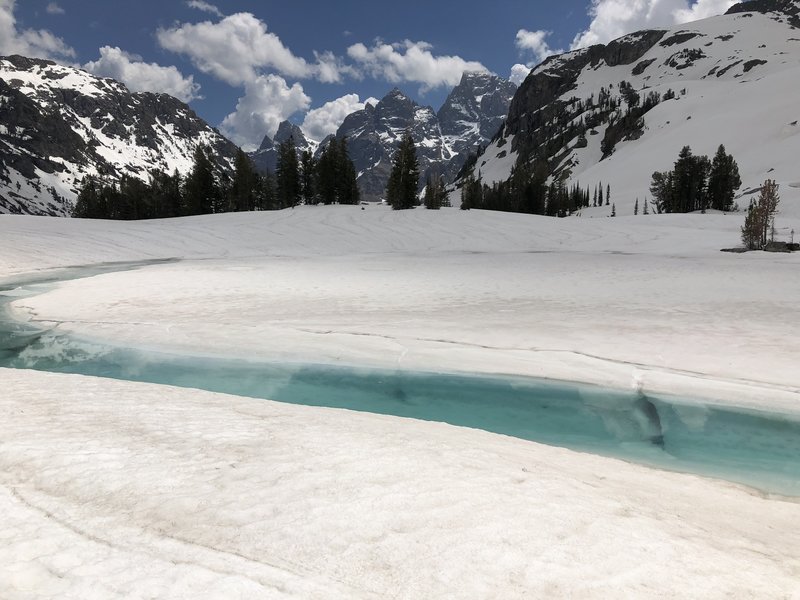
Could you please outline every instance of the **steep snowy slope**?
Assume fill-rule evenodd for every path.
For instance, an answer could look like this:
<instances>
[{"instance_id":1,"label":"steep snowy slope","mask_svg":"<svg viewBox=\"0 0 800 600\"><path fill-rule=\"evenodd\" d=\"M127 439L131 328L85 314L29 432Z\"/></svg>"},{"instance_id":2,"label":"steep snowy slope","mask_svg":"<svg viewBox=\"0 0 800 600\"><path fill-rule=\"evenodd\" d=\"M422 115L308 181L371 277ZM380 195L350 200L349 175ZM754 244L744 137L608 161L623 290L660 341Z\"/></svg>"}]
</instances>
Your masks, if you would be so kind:
<instances>
[{"instance_id":1,"label":"steep snowy slope","mask_svg":"<svg viewBox=\"0 0 800 600\"><path fill-rule=\"evenodd\" d=\"M645 201L652 172L670 170L682 146L690 145L694 153L712 155L721 143L739 163L743 183L739 205L747 205L750 193L769 177L781 183L785 201L781 210L795 213L800 177L800 50L800 31L797 27L798 0L767 0L735 6L730 13L668 30L639 32L619 39L606 46L596 46L549 58L531 73L514 98L503 135L492 143L475 168L485 184L506 180L517 160L530 161L536 156L548 159L553 173L564 173L585 186L610 183L618 214L632 214L636 198ZM610 211L608 207L582 210L584 216L606 216ZM643 112L632 124L622 125L629 108ZM647 99L657 100L649 110L642 109Z\"/></svg>"},{"instance_id":2,"label":"steep snowy slope","mask_svg":"<svg viewBox=\"0 0 800 600\"><path fill-rule=\"evenodd\" d=\"M191 168L193 152L199 143L210 146L223 163L233 158L236 148L195 114L187 105L166 94L132 93L115 80L99 78L81 70L41 60L12 56L0 59L0 212L63 216L68 214L81 180L85 175L100 175L113 181L126 174L147 180L152 169L186 172Z\"/></svg>"}]
</instances>

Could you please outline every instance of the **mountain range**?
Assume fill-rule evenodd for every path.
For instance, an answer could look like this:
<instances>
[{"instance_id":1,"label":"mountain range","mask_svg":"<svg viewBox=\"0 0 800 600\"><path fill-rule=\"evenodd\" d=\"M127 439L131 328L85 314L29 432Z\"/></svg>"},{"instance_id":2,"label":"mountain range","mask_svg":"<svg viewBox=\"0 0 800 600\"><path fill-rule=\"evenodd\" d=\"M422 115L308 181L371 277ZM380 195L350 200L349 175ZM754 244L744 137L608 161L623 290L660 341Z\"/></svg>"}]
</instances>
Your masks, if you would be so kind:
<instances>
[{"instance_id":1,"label":"mountain range","mask_svg":"<svg viewBox=\"0 0 800 600\"><path fill-rule=\"evenodd\" d=\"M377 201L382 199L390 171L393 154L406 130L410 133L416 144L421 173L420 188L424 185L427 174L442 176L448 181L452 180L466 160L470 152L476 153L498 130L507 114L516 85L493 74L465 71L460 82L451 92L437 113L429 106L420 106L396 87L375 104L368 103L364 108L347 116L334 135L327 138L319 144L307 139L300 127L287 121L281 123L274 138L265 137L259 149L249 155L260 172L275 170L279 145L292 136L298 152L309 150L318 154L331 137L347 139L349 152L357 172L357 180L364 200Z\"/></svg>"},{"instance_id":2,"label":"mountain range","mask_svg":"<svg viewBox=\"0 0 800 600\"><path fill-rule=\"evenodd\" d=\"M683 146L689 145L696 154L711 155L721 143L737 160L744 183L738 203L744 206L766 177L800 188L800 86L800 0L753 0L732 7L726 14L672 28L635 32L611 42L553 56L534 68L519 88L493 74L465 72L440 109L420 105L398 89L346 117L334 135L347 140L364 200L382 199L395 148L407 130L416 142L423 187L427 175L442 176L449 182L468 173L488 187L509 180L516 168L544 164L550 179L590 186L611 185L620 213L629 212L638 198L644 202L652 173L669 169ZM113 181L125 174L147 179L151 170L188 172L197 145L210 145L223 170L232 168L236 147L183 103L165 94L133 93L117 82L49 61L15 56L0 58L0 212L54 215L67 215L83 176L98 175ZM298 126L286 121L249 156L260 171L275 171L278 145L291 137L299 151L318 153L327 142L310 141ZM606 206L582 210L585 216L605 216ZM461 180L456 181L450 198L457 205Z\"/></svg>"},{"instance_id":3,"label":"mountain range","mask_svg":"<svg viewBox=\"0 0 800 600\"><path fill-rule=\"evenodd\" d=\"M61 216L68 215L82 179L87 175L98 175L117 181L124 173L146 180L153 169L186 173L191 167L194 150L200 143L209 146L223 165L232 166L237 147L196 115L189 106L166 94L132 93L123 85L111 79L99 78L79 69L44 60L12 56L0 58L0 212Z\"/></svg>"}]
</instances>

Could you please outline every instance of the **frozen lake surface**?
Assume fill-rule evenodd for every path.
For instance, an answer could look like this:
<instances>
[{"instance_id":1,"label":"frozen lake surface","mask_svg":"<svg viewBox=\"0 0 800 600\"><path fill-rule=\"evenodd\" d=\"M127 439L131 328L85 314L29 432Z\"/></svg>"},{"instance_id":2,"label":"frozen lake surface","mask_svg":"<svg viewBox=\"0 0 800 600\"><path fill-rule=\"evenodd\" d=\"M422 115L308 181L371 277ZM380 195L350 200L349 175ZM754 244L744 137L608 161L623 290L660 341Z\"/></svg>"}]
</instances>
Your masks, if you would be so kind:
<instances>
[{"instance_id":1,"label":"frozen lake surface","mask_svg":"<svg viewBox=\"0 0 800 600\"><path fill-rule=\"evenodd\" d=\"M525 377L502 377L304 364L283 364L180 355L111 346L28 325L5 315L0 322L0 366L170 385L309 406L337 408L446 423L488 431L537 442L628 460L649 466L715 477L749 485L766 492L800 497L800 420L796 415L708 404L696 399L685 399ZM54 280L19 286L12 284L0 288L5 297L0 304L51 289ZM71 279L141 265L133 263L64 271L60 278Z\"/></svg>"}]
</instances>

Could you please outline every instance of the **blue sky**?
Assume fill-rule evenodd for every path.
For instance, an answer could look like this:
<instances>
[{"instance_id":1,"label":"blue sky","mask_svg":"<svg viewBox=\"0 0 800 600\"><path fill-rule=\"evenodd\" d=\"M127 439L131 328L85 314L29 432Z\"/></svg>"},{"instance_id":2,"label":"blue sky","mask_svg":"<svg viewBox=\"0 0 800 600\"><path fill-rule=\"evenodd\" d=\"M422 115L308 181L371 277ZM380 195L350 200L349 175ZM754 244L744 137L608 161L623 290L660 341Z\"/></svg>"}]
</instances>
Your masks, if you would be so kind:
<instances>
[{"instance_id":1,"label":"blue sky","mask_svg":"<svg viewBox=\"0 0 800 600\"><path fill-rule=\"evenodd\" d=\"M51 58L122 80L133 90L164 91L189 102L200 115L246 148L258 143L265 133L272 134L284 117L301 124L309 135L318 139L335 128L344 116L371 98L381 98L395 85L422 104L438 108L464 69L484 69L506 77L519 77L549 53L609 40L638 28L667 26L724 12L733 0L511 0L407 1L217 0L140 0L136 2L93 0L0 0L0 54L18 53Z\"/></svg>"}]
</instances>

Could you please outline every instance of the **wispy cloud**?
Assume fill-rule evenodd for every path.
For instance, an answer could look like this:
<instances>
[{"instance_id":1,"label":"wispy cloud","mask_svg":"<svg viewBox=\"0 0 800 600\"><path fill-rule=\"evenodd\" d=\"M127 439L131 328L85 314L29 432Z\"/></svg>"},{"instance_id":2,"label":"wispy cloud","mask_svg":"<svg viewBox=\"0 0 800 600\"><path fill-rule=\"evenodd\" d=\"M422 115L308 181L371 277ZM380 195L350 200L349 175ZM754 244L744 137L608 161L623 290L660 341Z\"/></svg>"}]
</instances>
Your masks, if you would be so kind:
<instances>
[{"instance_id":1,"label":"wispy cloud","mask_svg":"<svg viewBox=\"0 0 800 600\"><path fill-rule=\"evenodd\" d=\"M402 42L389 44L377 40L370 48L362 43L353 44L347 49L348 56L370 75L379 78L383 78L392 83L405 82L413 82L422 84L422 92L441 86L457 86L464 71L488 71L480 62L463 60L460 56L433 55L433 45L423 41L415 42L407 40Z\"/></svg>"},{"instance_id":2,"label":"wispy cloud","mask_svg":"<svg viewBox=\"0 0 800 600\"><path fill-rule=\"evenodd\" d=\"M66 11L59 5L55 2L50 2L46 8L46 13L53 15L63 15Z\"/></svg>"},{"instance_id":3,"label":"wispy cloud","mask_svg":"<svg viewBox=\"0 0 800 600\"><path fill-rule=\"evenodd\" d=\"M74 58L77 53L62 39L47 30L18 29L14 15L15 5L15 0L0 0L0 55L20 54L26 56L61 60Z\"/></svg>"},{"instance_id":4,"label":"wispy cloud","mask_svg":"<svg viewBox=\"0 0 800 600\"><path fill-rule=\"evenodd\" d=\"M516 35L515 43L518 49L524 53L532 55L534 60L528 63L530 66L534 66L542 61L550 55L563 53L562 49L554 49L549 46L547 39L553 32L542 30L533 31L529 31L525 29L519 29Z\"/></svg>"},{"instance_id":5,"label":"wispy cloud","mask_svg":"<svg viewBox=\"0 0 800 600\"><path fill-rule=\"evenodd\" d=\"M186 4L190 7L216 16L221 18L224 16L220 9L216 6L204 0L187 0Z\"/></svg>"},{"instance_id":6,"label":"wispy cloud","mask_svg":"<svg viewBox=\"0 0 800 600\"><path fill-rule=\"evenodd\" d=\"M277 75L271 74L260 76L245 85L245 96L239 99L235 111L227 116L221 124L222 132L246 150L255 149L265 134L274 136L280 123L296 113L307 110L311 101L299 83L289 86L283 78Z\"/></svg>"}]
</instances>

